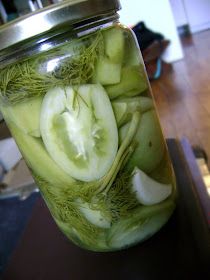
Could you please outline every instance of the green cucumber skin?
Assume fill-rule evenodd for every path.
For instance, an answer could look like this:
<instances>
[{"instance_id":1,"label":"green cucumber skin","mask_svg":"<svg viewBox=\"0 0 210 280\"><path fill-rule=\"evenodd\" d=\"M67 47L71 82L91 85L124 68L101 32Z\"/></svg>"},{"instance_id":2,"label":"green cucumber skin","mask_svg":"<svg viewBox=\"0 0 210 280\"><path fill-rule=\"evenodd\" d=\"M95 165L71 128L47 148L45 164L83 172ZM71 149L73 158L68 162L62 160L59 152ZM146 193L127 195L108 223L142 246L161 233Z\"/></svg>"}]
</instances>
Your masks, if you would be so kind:
<instances>
[{"instance_id":1,"label":"green cucumber skin","mask_svg":"<svg viewBox=\"0 0 210 280\"><path fill-rule=\"evenodd\" d=\"M114 113L118 128L118 133L124 130L120 137L124 138L133 114L137 111L141 113L141 118L145 124L137 131L134 142L138 144L127 163L123 168L131 174L134 167L137 166L146 172L150 176L156 180L163 183L172 183L174 187L173 195L165 201L156 205L148 206L139 205L129 209L125 215L123 214L109 224L97 223L97 217L88 217L81 212L82 220L78 218L79 226L72 220L72 216L78 209L75 205L75 201L79 196L79 188L78 193L74 192L78 182L57 165L47 152L42 141L39 129L39 124L37 116L33 115L36 118L35 123L36 130L31 132L32 122L28 124L21 121L17 123L9 117L10 113L5 110L4 114L7 122L26 160L41 191L47 205L58 226L65 235L77 245L90 251L103 252L116 251L130 247L147 239L154 235L168 220L174 211L176 194L174 177L173 172L169 166L170 164L164 142L154 110L154 106L149 95L149 90L147 80L143 72L143 63L135 42L131 41L131 32L119 27L116 32L110 27L103 33L106 43L105 51L100 62L96 62L94 72L88 83L98 84L99 82L106 89L113 107L113 103L120 104L127 104ZM160 150L153 152L149 151L146 147L151 139ZM117 37L118 42L112 52L109 38L115 38ZM61 202L67 212L63 213L59 209ZM66 208L72 203L76 207L71 211ZM63 190L64 197L60 202L60 190ZM38 113L38 101L35 106ZM122 40L121 34L123 34L125 41ZM104 68L102 61L106 61ZM98 196L92 196L93 200ZM20 119L25 116L23 113ZM18 103L21 108L22 103ZM89 200L83 200L89 203ZM26 111L26 115L30 113Z\"/></svg>"},{"instance_id":2,"label":"green cucumber skin","mask_svg":"<svg viewBox=\"0 0 210 280\"><path fill-rule=\"evenodd\" d=\"M109 28L103 32L104 41L105 49L105 53L108 58L115 63L119 63L121 64L123 60L125 47L124 32L124 30L123 29L119 27L120 28Z\"/></svg>"},{"instance_id":3,"label":"green cucumber skin","mask_svg":"<svg viewBox=\"0 0 210 280\"><path fill-rule=\"evenodd\" d=\"M142 93L148 89L148 83L141 65L137 65L139 66L131 66L123 67L121 73L121 78L119 83L114 83L116 84L106 86L106 90L111 100L120 97L132 97L137 96Z\"/></svg>"},{"instance_id":4,"label":"green cucumber skin","mask_svg":"<svg viewBox=\"0 0 210 280\"><path fill-rule=\"evenodd\" d=\"M109 59L105 57L100 57L95 67L95 71L92 81L93 79L93 83L100 83L103 85L110 85L119 83L121 78L121 64L117 63L114 63Z\"/></svg>"},{"instance_id":5,"label":"green cucumber skin","mask_svg":"<svg viewBox=\"0 0 210 280\"><path fill-rule=\"evenodd\" d=\"M135 138L138 143L137 147L126 166L127 170L130 172L137 166L138 168L147 173L152 172L160 163L163 157L165 150L165 144L161 129L159 123L157 116L154 110L149 110L142 115L141 122L138 130L136 134ZM125 137L128 128L128 124L125 124L120 130L119 134L121 139Z\"/></svg>"},{"instance_id":6,"label":"green cucumber skin","mask_svg":"<svg viewBox=\"0 0 210 280\"><path fill-rule=\"evenodd\" d=\"M118 127L120 127L130 121L132 117L133 113L133 112L138 111L142 114L149 110L154 109L154 105L152 99L148 97L141 97L137 96L139 97L127 98L120 98L113 101L112 100L112 105L115 115Z\"/></svg>"}]
</instances>

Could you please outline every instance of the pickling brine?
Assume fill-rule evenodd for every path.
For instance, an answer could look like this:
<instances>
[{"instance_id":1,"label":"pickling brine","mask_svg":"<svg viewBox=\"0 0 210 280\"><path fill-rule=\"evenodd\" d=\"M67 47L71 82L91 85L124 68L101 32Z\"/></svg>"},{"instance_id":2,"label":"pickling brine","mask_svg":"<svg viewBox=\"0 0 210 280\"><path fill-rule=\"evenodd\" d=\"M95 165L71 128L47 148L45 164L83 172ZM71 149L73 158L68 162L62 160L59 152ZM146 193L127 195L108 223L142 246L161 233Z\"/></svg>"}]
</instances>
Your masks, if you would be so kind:
<instances>
[{"instance_id":1,"label":"pickling brine","mask_svg":"<svg viewBox=\"0 0 210 280\"><path fill-rule=\"evenodd\" d=\"M125 248L147 239L157 232L169 219L175 207L175 181L172 168L152 98L141 55L132 32L119 24L113 24L105 28L101 28L82 36L75 37L59 46L32 56L0 69L0 83L1 111L18 145L56 223L68 238L81 247L96 251L110 251Z\"/></svg>"}]
</instances>

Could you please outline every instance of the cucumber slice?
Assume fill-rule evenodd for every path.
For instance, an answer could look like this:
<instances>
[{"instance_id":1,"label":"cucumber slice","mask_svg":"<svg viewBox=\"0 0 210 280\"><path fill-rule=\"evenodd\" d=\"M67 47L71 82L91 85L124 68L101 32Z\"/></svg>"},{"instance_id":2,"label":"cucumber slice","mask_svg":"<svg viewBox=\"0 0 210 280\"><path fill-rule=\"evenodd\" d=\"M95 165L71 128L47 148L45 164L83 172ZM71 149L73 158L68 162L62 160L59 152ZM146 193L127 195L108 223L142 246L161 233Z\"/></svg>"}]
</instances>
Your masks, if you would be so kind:
<instances>
[{"instance_id":1,"label":"cucumber slice","mask_svg":"<svg viewBox=\"0 0 210 280\"><path fill-rule=\"evenodd\" d=\"M75 91L71 86L64 89L60 88L56 88L48 91L44 98L41 110L40 121L41 134L46 148L50 155L59 166L73 178L83 181L93 181L103 177L110 168L115 158L118 147L118 131L114 115L110 101L103 87L99 85L84 85L79 87Z\"/></svg>"},{"instance_id":2,"label":"cucumber slice","mask_svg":"<svg viewBox=\"0 0 210 280\"><path fill-rule=\"evenodd\" d=\"M119 83L118 84L106 86L106 90L111 100L120 96L125 96L130 97L135 96L141 93L147 89L148 87L147 81L143 70L140 66L131 66L122 68L121 79Z\"/></svg>"},{"instance_id":3,"label":"cucumber slice","mask_svg":"<svg viewBox=\"0 0 210 280\"><path fill-rule=\"evenodd\" d=\"M93 77L93 83L100 83L103 85L107 85L116 84L120 82L121 76L121 64L117 64L112 62L112 61L105 57L100 56L96 64L95 71Z\"/></svg>"},{"instance_id":4,"label":"cucumber slice","mask_svg":"<svg viewBox=\"0 0 210 280\"><path fill-rule=\"evenodd\" d=\"M29 167L35 174L39 176L47 182L51 183L53 185L60 186L64 184L67 185L74 184L76 181L63 171L51 158L45 149L44 145L41 139L33 137L24 133L17 127L16 127L11 123L9 123L9 127L11 131L15 138L15 140L23 155Z\"/></svg>"},{"instance_id":5,"label":"cucumber slice","mask_svg":"<svg viewBox=\"0 0 210 280\"><path fill-rule=\"evenodd\" d=\"M134 211L127 217L122 219L117 223L113 225L109 233L108 238L108 242L110 247L114 249L121 249L143 241L149 238L157 232L168 220L174 211L175 205L172 201L166 201L166 202L153 206L146 206L140 207Z\"/></svg>"},{"instance_id":6,"label":"cucumber slice","mask_svg":"<svg viewBox=\"0 0 210 280\"><path fill-rule=\"evenodd\" d=\"M142 64L143 60L141 57L141 54L138 47L138 43L137 40L133 40L133 36L132 31L126 30L128 31L124 33L125 46L124 47L124 65L129 66Z\"/></svg>"},{"instance_id":7,"label":"cucumber slice","mask_svg":"<svg viewBox=\"0 0 210 280\"><path fill-rule=\"evenodd\" d=\"M137 200L142 204L145 205L151 205L156 204L161 202L170 196L172 192L172 185L170 184L162 184L154 180L148 176L142 171L140 169L136 168L134 171L132 182L133 191L135 192Z\"/></svg>"},{"instance_id":8,"label":"cucumber slice","mask_svg":"<svg viewBox=\"0 0 210 280\"><path fill-rule=\"evenodd\" d=\"M139 109L140 109L141 113L145 113L145 112L150 110L154 108L154 106L152 98L148 97L145 97L141 96L141 97L123 98L117 99L113 101L113 103L124 102L128 105L128 109L130 112L134 112Z\"/></svg>"},{"instance_id":9,"label":"cucumber slice","mask_svg":"<svg viewBox=\"0 0 210 280\"><path fill-rule=\"evenodd\" d=\"M41 106L43 98L42 97L38 97L36 98L30 99L27 101L16 104L12 106L8 106L7 109L8 115L11 122L12 122L18 127L25 133L35 137L40 137L40 119L39 121L40 116Z\"/></svg>"},{"instance_id":10,"label":"cucumber slice","mask_svg":"<svg viewBox=\"0 0 210 280\"><path fill-rule=\"evenodd\" d=\"M162 133L158 119L155 110L146 111L142 116L141 120L140 125L136 134L135 138L139 144L130 159L126 166L127 169L131 171L136 167L147 173L149 173L156 168L161 161L164 155L165 147L164 139ZM126 135L130 124L126 124L119 130L120 142L122 142Z\"/></svg>"},{"instance_id":11,"label":"cucumber slice","mask_svg":"<svg viewBox=\"0 0 210 280\"><path fill-rule=\"evenodd\" d=\"M132 115L135 111L139 111L142 113L143 113L153 108L153 102L151 98L145 97L135 97L131 98L123 98L114 100L112 103L113 108L118 126L118 127L121 126L132 119Z\"/></svg>"},{"instance_id":12,"label":"cucumber slice","mask_svg":"<svg viewBox=\"0 0 210 280\"><path fill-rule=\"evenodd\" d=\"M110 60L114 63L118 63L121 64L123 60L124 52L124 38L123 29L120 27L113 27L115 28L110 28L106 30L103 32L105 48L105 53Z\"/></svg>"},{"instance_id":13,"label":"cucumber slice","mask_svg":"<svg viewBox=\"0 0 210 280\"><path fill-rule=\"evenodd\" d=\"M115 116L118 127L119 127L125 123L126 122L127 114L127 107L128 107L126 103L124 102L112 102L112 106L114 111ZM130 118L129 118L128 121L132 119Z\"/></svg>"}]
</instances>

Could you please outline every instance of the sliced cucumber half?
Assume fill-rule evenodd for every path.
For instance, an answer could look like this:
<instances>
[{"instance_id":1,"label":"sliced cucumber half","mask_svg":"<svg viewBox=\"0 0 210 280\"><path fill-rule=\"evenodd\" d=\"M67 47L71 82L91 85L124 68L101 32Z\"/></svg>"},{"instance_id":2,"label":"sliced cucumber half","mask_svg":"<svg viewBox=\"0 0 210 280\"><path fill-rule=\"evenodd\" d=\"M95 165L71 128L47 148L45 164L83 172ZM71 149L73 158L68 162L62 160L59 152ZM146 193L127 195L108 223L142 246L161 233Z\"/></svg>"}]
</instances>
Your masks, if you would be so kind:
<instances>
[{"instance_id":1,"label":"sliced cucumber half","mask_svg":"<svg viewBox=\"0 0 210 280\"><path fill-rule=\"evenodd\" d=\"M118 132L116 122L110 101L105 90L100 84L95 85L83 85L76 88L70 87L64 88L56 88L48 91L44 98L42 105L40 119L40 130L43 141L48 152L57 164L66 172L74 178L83 181L93 181L103 177L110 168L116 155L118 148Z\"/></svg>"}]
</instances>

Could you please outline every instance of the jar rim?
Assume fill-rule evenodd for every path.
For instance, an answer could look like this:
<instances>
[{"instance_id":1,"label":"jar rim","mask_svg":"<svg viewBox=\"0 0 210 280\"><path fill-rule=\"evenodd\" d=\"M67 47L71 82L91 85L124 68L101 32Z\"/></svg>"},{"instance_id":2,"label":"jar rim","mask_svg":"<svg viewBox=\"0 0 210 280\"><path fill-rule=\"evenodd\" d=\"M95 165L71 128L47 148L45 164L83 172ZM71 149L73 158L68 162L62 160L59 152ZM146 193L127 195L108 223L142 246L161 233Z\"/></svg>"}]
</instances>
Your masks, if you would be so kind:
<instances>
[{"instance_id":1,"label":"jar rim","mask_svg":"<svg viewBox=\"0 0 210 280\"><path fill-rule=\"evenodd\" d=\"M8 23L3 25L0 29L0 51L7 49L7 48L29 39L33 38L37 36L66 26L70 26L74 24L84 20L89 19L108 13L112 11L117 12L121 8L119 0L69 0L54 4L46 7L19 18Z\"/></svg>"}]
</instances>

